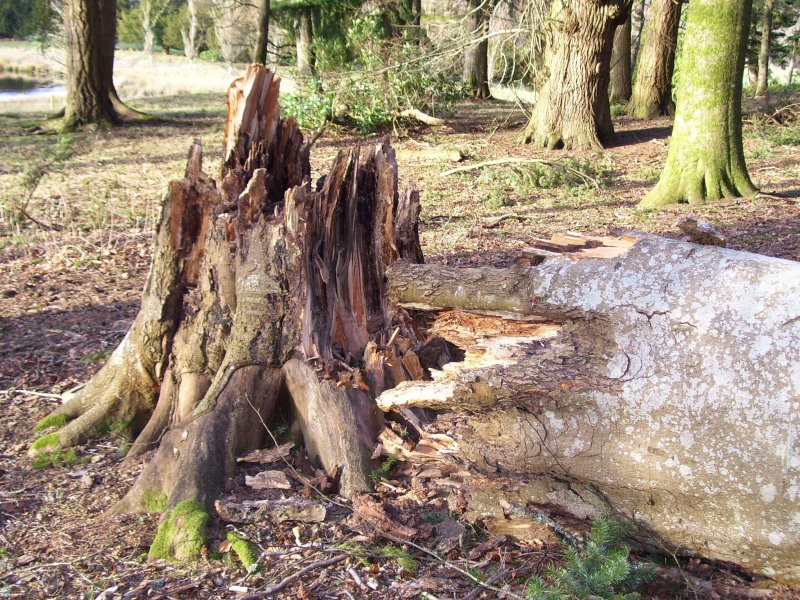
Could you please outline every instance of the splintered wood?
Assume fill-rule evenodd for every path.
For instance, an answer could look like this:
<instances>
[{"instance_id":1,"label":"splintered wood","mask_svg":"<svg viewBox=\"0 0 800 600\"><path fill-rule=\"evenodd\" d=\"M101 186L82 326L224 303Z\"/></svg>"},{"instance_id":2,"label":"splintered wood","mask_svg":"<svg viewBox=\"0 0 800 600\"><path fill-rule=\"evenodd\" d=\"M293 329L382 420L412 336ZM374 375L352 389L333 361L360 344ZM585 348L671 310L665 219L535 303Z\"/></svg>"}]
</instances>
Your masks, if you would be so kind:
<instances>
[{"instance_id":1,"label":"splintered wood","mask_svg":"<svg viewBox=\"0 0 800 600\"><path fill-rule=\"evenodd\" d=\"M545 239L535 238L531 241L531 246L522 250L524 256L534 258L539 262L548 257L560 254L565 254L574 259L593 258L614 258L622 255L636 243L640 238L632 235L610 236L592 236L571 232L563 234L553 234L549 240Z\"/></svg>"}]
</instances>

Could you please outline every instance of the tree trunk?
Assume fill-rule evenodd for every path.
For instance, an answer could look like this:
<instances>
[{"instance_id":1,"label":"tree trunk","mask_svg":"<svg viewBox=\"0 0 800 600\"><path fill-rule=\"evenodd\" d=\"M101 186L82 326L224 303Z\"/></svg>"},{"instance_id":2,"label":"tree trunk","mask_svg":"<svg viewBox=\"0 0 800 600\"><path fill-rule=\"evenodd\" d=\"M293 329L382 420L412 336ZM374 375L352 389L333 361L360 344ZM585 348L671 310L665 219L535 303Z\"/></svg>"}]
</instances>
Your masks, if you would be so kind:
<instances>
[{"instance_id":1,"label":"tree trunk","mask_svg":"<svg viewBox=\"0 0 800 600\"><path fill-rule=\"evenodd\" d=\"M299 8L296 35L297 71L301 76L314 76L316 72L315 61L315 54L313 48L313 25L312 12L310 8Z\"/></svg>"},{"instance_id":2,"label":"tree trunk","mask_svg":"<svg viewBox=\"0 0 800 600\"><path fill-rule=\"evenodd\" d=\"M256 45L254 51L253 62L266 65L268 50L270 11L270 0L260 0L259 9L259 13L257 37Z\"/></svg>"},{"instance_id":3,"label":"tree trunk","mask_svg":"<svg viewBox=\"0 0 800 600\"><path fill-rule=\"evenodd\" d=\"M800 531L795 523L800 472L800 447L794 433L799 423L800 380L793 374L800 345L800 265L794 262L653 237L638 241L612 258L582 258L580 253L550 258L528 269L466 269L396 262L389 270L390 298L430 323L427 335L444 337L463 357L431 371L432 381L405 382L377 397L382 410L417 414L420 445L398 448L385 433L381 438L387 453L400 452L402 458L434 468L436 462L468 468L473 477L459 486L475 499L490 498L495 507L507 500L498 517L509 527L515 513L539 513L571 496L585 519L602 508L578 489L587 483L619 514L634 518L651 546L670 547L743 565L795 585L800 584ZM522 492L504 497L503 488Z\"/></svg>"},{"instance_id":4,"label":"tree trunk","mask_svg":"<svg viewBox=\"0 0 800 600\"><path fill-rule=\"evenodd\" d=\"M192 63L197 56L197 49L198 45L197 38L198 27L197 4L197 0L187 0L188 26L186 29L181 29L181 35L184 46L184 56Z\"/></svg>"},{"instance_id":5,"label":"tree trunk","mask_svg":"<svg viewBox=\"0 0 800 600\"><path fill-rule=\"evenodd\" d=\"M632 73L636 69L641 42L643 29L645 24L645 0L634 0L631 12L632 29L631 52L631 57Z\"/></svg>"},{"instance_id":6,"label":"tree trunk","mask_svg":"<svg viewBox=\"0 0 800 600\"><path fill-rule=\"evenodd\" d=\"M759 69L755 97L761 97L766 96L768 91L769 73L770 48L772 32L773 10L774 0L765 0L764 5L761 26L761 41L758 60Z\"/></svg>"},{"instance_id":7,"label":"tree trunk","mask_svg":"<svg viewBox=\"0 0 800 600\"><path fill-rule=\"evenodd\" d=\"M626 103L630 99L632 91L631 86L631 17L622 25L618 26L615 32L613 46L611 63L610 100L612 104Z\"/></svg>"},{"instance_id":8,"label":"tree trunk","mask_svg":"<svg viewBox=\"0 0 800 600\"><path fill-rule=\"evenodd\" d=\"M467 36L470 41L465 50L464 63L464 81L468 86L474 98L485 99L490 97L488 77L488 32L491 4L486 0L468 0L468 12L466 18Z\"/></svg>"},{"instance_id":9,"label":"tree trunk","mask_svg":"<svg viewBox=\"0 0 800 600\"><path fill-rule=\"evenodd\" d=\"M113 88L108 74L109 64L113 65L113 50L109 58L106 54L107 48L105 42L104 31L109 25L104 18L105 14L117 5L114 0L104 0L100 2L89 0L67 0L64 5L65 29L67 95L63 129L70 130L89 124L112 125L120 120L110 97Z\"/></svg>"},{"instance_id":10,"label":"tree trunk","mask_svg":"<svg viewBox=\"0 0 800 600\"><path fill-rule=\"evenodd\" d=\"M532 115L524 134L524 141L543 148L598 149L613 139L608 90L614 32L627 18L630 7L630 0L609 1L600 3L571 0L558 0L552 4L550 16L554 24L551 39L546 49L545 60L549 76L537 97Z\"/></svg>"},{"instance_id":11,"label":"tree trunk","mask_svg":"<svg viewBox=\"0 0 800 600\"><path fill-rule=\"evenodd\" d=\"M675 105L672 98L672 82L680 21L682 3L675 0L652 0L644 35L644 45L639 58L634 87L628 110L628 114L641 118L648 119L661 115L674 115Z\"/></svg>"},{"instance_id":12,"label":"tree trunk","mask_svg":"<svg viewBox=\"0 0 800 600\"><path fill-rule=\"evenodd\" d=\"M153 262L137 320L107 363L76 398L58 408L44 425L65 417L67 425L39 439L30 450L34 454L80 443L102 427L118 422L140 432L129 454L131 459L152 448L157 452L115 511L142 511L155 499L167 507L151 552L155 556L188 559L199 553L208 511L235 467L235 455L262 445L265 433L258 420L267 420L281 397L288 394L310 454L329 472L341 467L340 490L346 494L368 489L374 441L383 421L373 399L388 381L398 382L398 371L390 377L383 373L387 339L408 348L416 339L407 316L385 301L385 267L397 258L422 259L417 237L418 195L413 188L398 196L395 154L386 144L340 153L319 192L310 190L308 151L294 119L281 120L278 99L279 79L261 65L254 65L229 89L223 173L219 185L203 173L199 142L191 150L185 180L171 183L156 236ZM373 357L372 366L360 364L365 354Z\"/></svg>"},{"instance_id":13,"label":"tree trunk","mask_svg":"<svg viewBox=\"0 0 800 600\"><path fill-rule=\"evenodd\" d=\"M797 42L795 42L792 47L788 68L787 79L787 85L791 86L793 82L793 77L796 66L796 60L797 56L798 46Z\"/></svg>"},{"instance_id":14,"label":"tree trunk","mask_svg":"<svg viewBox=\"0 0 800 600\"><path fill-rule=\"evenodd\" d=\"M741 124L742 78L750 20L751 0L692 0L689 9L686 34L678 85L678 104L666 163L657 186L646 195L639 206L644 208L661 206L678 202L703 203L708 200L755 195L756 189L749 178L743 152Z\"/></svg>"}]
</instances>

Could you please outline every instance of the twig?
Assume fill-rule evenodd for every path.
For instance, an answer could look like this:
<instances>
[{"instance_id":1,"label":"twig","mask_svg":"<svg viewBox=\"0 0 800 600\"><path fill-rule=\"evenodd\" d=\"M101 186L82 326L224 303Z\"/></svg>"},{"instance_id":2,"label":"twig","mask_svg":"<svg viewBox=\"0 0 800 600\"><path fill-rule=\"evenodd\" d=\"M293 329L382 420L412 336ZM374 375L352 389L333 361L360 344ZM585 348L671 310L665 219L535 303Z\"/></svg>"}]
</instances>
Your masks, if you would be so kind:
<instances>
[{"instance_id":1,"label":"twig","mask_svg":"<svg viewBox=\"0 0 800 600\"><path fill-rule=\"evenodd\" d=\"M327 567L342 561L350 556L347 554L342 554L332 558L316 562L285 578L276 584L256 593L242 597L241 600L257 600L275 594L283 589L293 582L302 577L309 572L316 569Z\"/></svg>"},{"instance_id":2,"label":"twig","mask_svg":"<svg viewBox=\"0 0 800 600\"><path fill-rule=\"evenodd\" d=\"M522 215L514 213L508 213L485 222L482 226L485 229L491 229L496 227L503 221L508 219L531 220L537 218L529 215Z\"/></svg>"}]
</instances>

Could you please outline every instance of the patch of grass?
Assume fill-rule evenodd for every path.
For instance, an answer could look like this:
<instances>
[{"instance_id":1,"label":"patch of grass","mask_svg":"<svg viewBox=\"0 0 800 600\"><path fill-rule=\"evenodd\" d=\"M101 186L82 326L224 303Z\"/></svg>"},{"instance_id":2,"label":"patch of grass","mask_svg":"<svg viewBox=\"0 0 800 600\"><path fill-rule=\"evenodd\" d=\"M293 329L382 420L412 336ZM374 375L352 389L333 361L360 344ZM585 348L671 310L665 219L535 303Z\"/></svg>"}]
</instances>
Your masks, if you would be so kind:
<instances>
[{"instance_id":1,"label":"patch of grass","mask_svg":"<svg viewBox=\"0 0 800 600\"><path fill-rule=\"evenodd\" d=\"M227 533L227 539L230 543L231 550L234 552L239 560L249 573L253 572L257 566L258 559L260 555L260 550L258 546L233 532Z\"/></svg>"},{"instance_id":2,"label":"patch of grass","mask_svg":"<svg viewBox=\"0 0 800 600\"><path fill-rule=\"evenodd\" d=\"M62 427L66 424L67 420L66 415L62 414L58 414L45 417L37 423L33 430L35 432L36 432L52 427L58 428Z\"/></svg>"},{"instance_id":3,"label":"patch of grass","mask_svg":"<svg viewBox=\"0 0 800 600\"><path fill-rule=\"evenodd\" d=\"M629 523L618 523L609 517L604 516L598 518L593 525L591 534L585 548L580 551L570 547L566 552L566 565L562 567L549 567L544 578L534 577L529 580L527 588L527 600L571 600L575 598L581 599L590 597L619 600L631 600L639 597L633 590L654 577L652 569L629 561L629 548L623 543L633 530Z\"/></svg>"},{"instance_id":4,"label":"patch of grass","mask_svg":"<svg viewBox=\"0 0 800 600\"><path fill-rule=\"evenodd\" d=\"M31 467L35 470L41 470L65 465L70 466L75 464L88 462L88 457L83 458L79 457L74 449L69 449L65 451L58 450L53 452L46 452L36 455L31 462Z\"/></svg>"}]
</instances>

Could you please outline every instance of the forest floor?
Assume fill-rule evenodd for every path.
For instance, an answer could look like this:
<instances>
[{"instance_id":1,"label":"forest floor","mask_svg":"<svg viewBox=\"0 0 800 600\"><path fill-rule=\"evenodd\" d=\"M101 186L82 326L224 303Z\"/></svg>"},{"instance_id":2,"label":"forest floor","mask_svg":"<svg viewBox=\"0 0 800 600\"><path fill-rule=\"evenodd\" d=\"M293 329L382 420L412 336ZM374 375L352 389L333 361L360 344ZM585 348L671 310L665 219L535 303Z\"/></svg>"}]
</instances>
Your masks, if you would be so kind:
<instances>
[{"instance_id":1,"label":"forest floor","mask_svg":"<svg viewBox=\"0 0 800 600\"><path fill-rule=\"evenodd\" d=\"M421 543L447 562L413 547L405 548L365 536L350 518L346 503L326 502L329 518L318 524L248 525L240 532L265 550L262 568L249 575L224 552L225 524L213 521L206 560L189 567L145 560L159 519L156 514L102 518L103 513L124 495L142 466L121 463L130 440L108 432L46 468L35 468L25 451L34 438L33 425L59 403L59 395L90 379L119 342L136 313L150 258L151 233L168 180L182 178L187 150L195 137L201 139L207 152L206 172L219 173L224 103L221 93L143 99L133 105L166 120L141 126L76 134L69 139L29 133L43 113L0 114L0 551L0 596L24 598L241 597L241 589L260 590L309 565L317 566L285 588L281 597L318 598L418 598L425 592L436 598L502 597L507 592L524 593L524 581L564 555L559 545L523 544L488 534L481 525L454 522L446 497L423 485L400 465L375 489L399 509L393 518L430 533ZM679 236L674 222L689 212L716 225L728 239L728 247L800 261L800 119L777 123L752 106L745 125L745 152L752 177L765 196L643 212L634 207L659 176L670 133L669 119L642 121L617 117L618 144L601 153L545 153L517 144L526 117L513 105L499 102L463 102L444 128L408 128L393 136L402 182L416 181L422 197L421 234L426 260L457 265L512 265L533 238L571 231L603 234L615 227ZM366 139L349 131L331 128L311 151L314 176L322 175L338 150ZM748 585L748 579L724 566L682 561L687 573L729 585ZM644 597L702 597L693 586L661 581L643 590ZM514 158L549 160L556 168L535 164L497 164L442 176L449 169ZM259 469L245 466L228 487L231 493L252 496L243 479ZM300 453L288 458L294 469L314 473ZM474 584L465 571L497 588L509 587L501 594ZM318 561L343 554L348 557L331 566L318 566ZM301 494L304 486L293 479L293 489ZM408 552L419 564L402 559Z\"/></svg>"}]
</instances>

